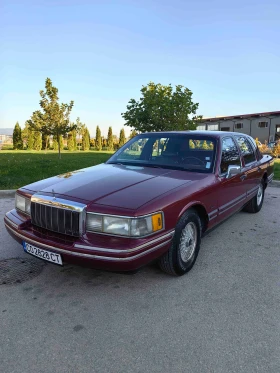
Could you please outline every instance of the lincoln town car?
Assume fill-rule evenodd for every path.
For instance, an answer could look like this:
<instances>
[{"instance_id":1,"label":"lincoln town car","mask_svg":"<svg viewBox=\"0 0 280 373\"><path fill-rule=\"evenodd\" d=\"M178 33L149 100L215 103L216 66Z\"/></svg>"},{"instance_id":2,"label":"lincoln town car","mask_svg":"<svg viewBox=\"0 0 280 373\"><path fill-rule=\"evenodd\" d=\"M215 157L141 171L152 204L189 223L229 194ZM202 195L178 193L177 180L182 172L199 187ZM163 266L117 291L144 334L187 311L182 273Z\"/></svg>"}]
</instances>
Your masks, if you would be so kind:
<instances>
[{"instance_id":1,"label":"lincoln town car","mask_svg":"<svg viewBox=\"0 0 280 373\"><path fill-rule=\"evenodd\" d=\"M141 133L123 145L106 163L56 176L27 185L18 189L15 196L15 208L5 214L5 226L12 237L19 242L27 253L58 265L72 263L112 271L133 271L152 262L156 262L162 270L171 275L183 275L193 267L199 251L202 236L233 214L243 210L249 213L258 213L262 208L265 190L273 177L273 157L260 153L253 139L247 135L234 132L187 131L177 132Z\"/></svg>"}]
</instances>

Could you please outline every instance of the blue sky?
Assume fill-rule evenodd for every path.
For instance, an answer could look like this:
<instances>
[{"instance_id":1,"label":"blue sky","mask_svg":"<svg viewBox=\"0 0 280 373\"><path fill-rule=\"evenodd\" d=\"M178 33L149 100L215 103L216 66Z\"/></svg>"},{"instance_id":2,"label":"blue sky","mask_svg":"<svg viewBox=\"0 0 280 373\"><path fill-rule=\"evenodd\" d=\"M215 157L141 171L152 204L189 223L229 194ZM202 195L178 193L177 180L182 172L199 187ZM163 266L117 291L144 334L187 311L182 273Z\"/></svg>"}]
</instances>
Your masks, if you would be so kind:
<instances>
[{"instance_id":1,"label":"blue sky","mask_svg":"<svg viewBox=\"0 0 280 373\"><path fill-rule=\"evenodd\" d=\"M39 90L44 88L45 77L50 77L59 90L60 101L67 102L73 99L75 104L71 117L74 121L78 115L88 126L93 136L96 125L100 125L103 133L107 133L108 126L112 125L114 133L118 133L124 122L121 116L130 98L139 99L141 86L151 81L164 84L182 84L194 92L194 101L200 104L198 113L205 116L226 115L279 110L280 100L280 0L242 0L229 1L219 0L172 0L152 0L52 1L0 0L0 127L13 127L17 120L22 125L39 106Z\"/></svg>"}]
</instances>

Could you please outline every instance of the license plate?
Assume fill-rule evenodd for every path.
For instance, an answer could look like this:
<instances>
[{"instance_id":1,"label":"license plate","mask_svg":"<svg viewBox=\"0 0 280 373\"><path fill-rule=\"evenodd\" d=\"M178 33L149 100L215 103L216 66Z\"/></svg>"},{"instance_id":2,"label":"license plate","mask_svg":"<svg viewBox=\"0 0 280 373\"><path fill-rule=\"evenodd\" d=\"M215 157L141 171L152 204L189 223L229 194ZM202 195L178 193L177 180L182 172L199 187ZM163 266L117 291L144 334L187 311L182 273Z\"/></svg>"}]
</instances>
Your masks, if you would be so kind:
<instances>
[{"instance_id":1,"label":"license plate","mask_svg":"<svg viewBox=\"0 0 280 373\"><path fill-rule=\"evenodd\" d=\"M28 243L24 242L23 241L23 245L24 251L34 256L42 259L59 265L63 265L61 255L56 253L51 252L43 249L38 248Z\"/></svg>"}]
</instances>

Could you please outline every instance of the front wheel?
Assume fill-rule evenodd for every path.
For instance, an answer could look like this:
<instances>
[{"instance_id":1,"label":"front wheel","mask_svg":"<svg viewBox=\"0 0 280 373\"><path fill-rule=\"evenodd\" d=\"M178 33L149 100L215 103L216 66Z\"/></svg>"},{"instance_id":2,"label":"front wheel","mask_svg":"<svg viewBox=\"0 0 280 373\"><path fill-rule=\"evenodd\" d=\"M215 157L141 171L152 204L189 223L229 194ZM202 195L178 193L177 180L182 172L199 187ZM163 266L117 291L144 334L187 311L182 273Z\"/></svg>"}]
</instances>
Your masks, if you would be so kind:
<instances>
[{"instance_id":1,"label":"front wheel","mask_svg":"<svg viewBox=\"0 0 280 373\"><path fill-rule=\"evenodd\" d=\"M179 276L184 274L191 269L195 262L199 251L201 239L201 221L196 211L190 208L180 219L175 229L175 233L170 248L159 260L159 266L166 273Z\"/></svg>"},{"instance_id":2,"label":"front wheel","mask_svg":"<svg viewBox=\"0 0 280 373\"><path fill-rule=\"evenodd\" d=\"M244 211L251 213L256 213L260 211L262 207L264 198L264 189L265 191L264 185L264 181L262 180L259 186L256 196L254 196L244 208Z\"/></svg>"}]
</instances>

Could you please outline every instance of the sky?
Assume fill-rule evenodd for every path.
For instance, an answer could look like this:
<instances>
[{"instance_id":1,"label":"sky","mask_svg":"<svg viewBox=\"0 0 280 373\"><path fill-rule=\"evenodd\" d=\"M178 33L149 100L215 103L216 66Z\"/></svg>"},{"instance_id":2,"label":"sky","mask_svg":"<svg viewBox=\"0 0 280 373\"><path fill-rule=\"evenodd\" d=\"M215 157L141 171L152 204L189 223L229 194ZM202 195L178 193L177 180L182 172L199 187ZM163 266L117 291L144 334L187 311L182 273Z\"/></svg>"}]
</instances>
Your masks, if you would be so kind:
<instances>
[{"instance_id":1,"label":"sky","mask_svg":"<svg viewBox=\"0 0 280 373\"><path fill-rule=\"evenodd\" d=\"M101 127L102 135L106 135L110 125L116 135L125 124L121 114L131 98L139 99L141 86L151 82L185 86L192 91L194 101L199 103L198 114L205 116L229 115L280 110L280 1L240 0L231 1L219 0L106 0L54 1L0 0L0 128L14 127L17 120L23 128L24 123L39 106L39 90L44 89L45 80L48 76L59 90L59 96L62 102L75 101L71 117L73 121L78 117L86 124L94 137L97 124ZM126 126L126 134L131 130Z\"/></svg>"}]
</instances>

